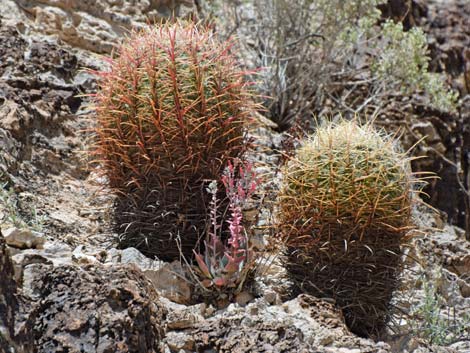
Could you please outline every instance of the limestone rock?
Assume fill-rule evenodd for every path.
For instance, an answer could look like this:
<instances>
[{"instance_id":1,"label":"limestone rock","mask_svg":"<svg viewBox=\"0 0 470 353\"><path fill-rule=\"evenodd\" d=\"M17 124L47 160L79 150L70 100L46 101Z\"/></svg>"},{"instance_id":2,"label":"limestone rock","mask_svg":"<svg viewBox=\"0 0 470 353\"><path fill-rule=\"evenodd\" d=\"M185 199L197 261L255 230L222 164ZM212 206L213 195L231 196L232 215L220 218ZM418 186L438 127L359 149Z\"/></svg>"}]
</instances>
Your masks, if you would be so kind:
<instances>
[{"instance_id":1,"label":"limestone rock","mask_svg":"<svg viewBox=\"0 0 470 353\"><path fill-rule=\"evenodd\" d=\"M183 332L178 332L172 331L167 334L165 338L165 342L171 351L172 352L181 352L194 351L195 345L193 338L189 335Z\"/></svg>"},{"instance_id":2,"label":"limestone rock","mask_svg":"<svg viewBox=\"0 0 470 353\"><path fill-rule=\"evenodd\" d=\"M167 263L157 271L153 270L147 270L143 272L161 295L177 303L183 304L187 304L191 302L192 288L190 284L186 279L186 274L184 268L177 260L171 263Z\"/></svg>"},{"instance_id":3,"label":"limestone rock","mask_svg":"<svg viewBox=\"0 0 470 353\"><path fill-rule=\"evenodd\" d=\"M55 267L63 264L71 264L72 251L70 246L66 244L55 241L53 242L46 242L41 253L45 257L54 263Z\"/></svg>"},{"instance_id":4,"label":"limestone rock","mask_svg":"<svg viewBox=\"0 0 470 353\"><path fill-rule=\"evenodd\" d=\"M232 304L224 310L217 311L211 316L205 319L200 315L201 307L169 306L171 314L168 318L168 331L164 342L171 352L177 352L182 349L187 351L216 352L319 352L343 352L351 353L359 352L382 353L390 352L389 346L382 342L375 342L357 337L349 332L342 320L341 313L330 304L310 296L302 295L281 305L269 305L264 301L259 299L243 307ZM189 318L186 325L179 325L181 318Z\"/></svg>"},{"instance_id":5,"label":"limestone rock","mask_svg":"<svg viewBox=\"0 0 470 353\"><path fill-rule=\"evenodd\" d=\"M33 263L26 266L22 270L21 293L29 301L33 302L41 300L41 292L37 285L43 275L45 271L50 271L54 268L49 264Z\"/></svg>"},{"instance_id":6,"label":"limestone rock","mask_svg":"<svg viewBox=\"0 0 470 353\"><path fill-rule=\"evenodd\" d=\"M74 263L81 264L92 264L98 262L97 257L96 259L95 253L91 253L87 251L87 249L84 245L80 245L73 250L72 255L72 259Z\"/></svg>"},{"instance_id":7,"label":"limestone rock","mask_svg":"<svg viewBox=\"0 0 470 353\"><path fill-rule=\"evenodd\" d=\"M70 248L68 245L50 241L43 244L43 249L26 249L24 250L13 247L8 248L14 267L15 279L19 286L22 286L23 280L23 273L26 266L39 263L57 266L72 263L72 253Z\"/></svg>"},{"instance_id":8,"label":"limestone rock","mask_svg":"<svg viewBox=\"0 0 470 353\"><path fill-rule=\"evenodd\" d=\"M162 302L168 310L168 314L166 320L166 325L169 330L179 330L198 327L197 326L205 320L203 315L206 311L207 307L206 304L200 304L189 306L178 304L171 301L165 298L162 298Z\"/></svg>"},{"instance_id":9,"label":"limestone rock","mask_svg":"<svg viewBox=\"0 0 470 353\"><path fill-rule=\"evenodd\" d=\"M40 263L45 264L52 264L52 262L45 257L38 253L34 251L29 251L27 250L12 256L12 259L14 266L15 279L17 283L21 284L22 282L23 268L31 264L36 264Z\"/></svg>"},{"instance_id":10,"label":"limestone rock","mask_svg":"<svg viewBox=\"0 0 470 353\"><path fill-rule=\"evenodd\" d=\"M9 22L14 22L15 18L22 19L27 15L32 19L29 30L33 32L55 36L71 46L99 53L109 53L121 39L128 30L141 27L150 22L158 22L165 18L182 15L181 9L185 12L192 11L194 5L192 0L107 0L85 1L55 0L2 0L2 6L10 10L4 15Z\"/></svg>"},{"instance_id":11,"label":"limestone rock","mask_svg":"<svg viewBox=\"0 0 470 353\"><path fill-rule=\"evenodd\" d=\"M149 258L144 255L138 250L134 248L127 248L122 250L120 257L120 263L125 264L133 263L139 267L142 271L151 270L159 270L163 265L163 263Z\"/></svg>"},{"instance_id":12,"label":"limestone rock","mask_svg":"<svg viewBox=\"0 0 470 353\"><path fill-rule=\"evenodd\" d=\"M19 333L15 332L16 318L18 314L20 303L17 294L17 285L14 279L13 266L8 252L6 248L5 240L0 230L0 311L0 352L27 353L32 352L31 348L30 335L24 334L24 332Z\"/></svg>"},{"instance_id":13,"label":"limestone rock","mask_svg":"<svg viewBox=\"0 0 470 353\"><path fill-rule=\"evenodd\" d=\"M38 353L70 352L68 353L95 352L146 353L159 352L159 343L163 336L162 322L166 313L159 301L158 295L136 266L117 266L112 268L100 265L93 264L83 267L67 265L52 269L44 265L36 265L36 274L40 274L33 284L35 292L41 299L28 316L27 325L33 327L34 343Z\"/></svg>"},{"instance_id":14,"label":"limestone rock","mask_svg":"<svg viewBox=\"0 0 470 353\"><path fill-rule=\"evenodd\" d=\"M7 245L18 248L23 249L27 249L31 248L35 249L42 248L45 242L45 238L42 233L34 232L28 229L20 229L15 227L11 227L4 231L4 235Z\"/></svg>"},{"instance_id":15,"label":"limestone rock","mask_svg":"<svg viewBox=\"0 0 470 353\"><path fill-rule=\"evenodd\" d=\"M254 296L250 293L246 291L241 291L243 292L238 293L235 298L236 303L240 305L240 306L244 306L248 303L254 299Z\"/></svg>"},{"instance_id":16,"label":"limestone rock","mask_svg":"<svg viewBox=\"0 0 470 353\"><path fill-rule=\"evenodd\" d=\"M61 249L68 248L65 244L63 248L60 244L52 243L46 243L46 249L44 250L24 250L11 257L15 266L15 278L17 278L18 288L24 298L32 302L41 300L41 292L38 287L37 283L39 283L45 272L51 271L54 267L58 267L73 264L71 251L64 253L59 252L50 254L47 250L57 251Z\"/></svg>"}]
</instances>

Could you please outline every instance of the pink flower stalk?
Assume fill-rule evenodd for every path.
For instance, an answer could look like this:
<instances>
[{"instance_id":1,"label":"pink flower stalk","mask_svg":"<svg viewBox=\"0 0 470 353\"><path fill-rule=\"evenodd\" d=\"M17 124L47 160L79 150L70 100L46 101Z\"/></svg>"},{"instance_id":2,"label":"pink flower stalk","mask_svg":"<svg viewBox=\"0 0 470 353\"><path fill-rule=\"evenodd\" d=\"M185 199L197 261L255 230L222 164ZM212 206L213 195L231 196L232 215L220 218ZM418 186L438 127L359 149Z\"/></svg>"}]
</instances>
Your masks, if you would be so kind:
<instances>
[{"instance_id":1,"label":"pink flower stalk","mask_svg":"<svg viewBox=\"0 0 470 353\"><path fill-rule=\"evenodd\" d=\"M239 165L241 163L239 160L235 160L235 165L228 161L228 167L222 177L222 181L226 189L227 194L229 198L229 202L231 213L231 218L228 220L231 237L227 240L230 247L230 253L231 257L237 259L241 256L244 260L246 256L246 250L242 248L247 246L247 238L241 223L243 217L242 212L242 208L247 202L255 191L259 182L256 178L254 171L252 169L252 165L247 163ZM238 178L235 174L236 168L238 165Z\"/></svg>"},{"instance_id":2,"label":"pink flower stalk","mask_svg":"<svg viewBox=\"0 0 470 353\"><path fill-rule=\"evenodd\" d=\"M208 241L205 242L206 246L206 251L203 258L201 254L195 253L196 260L199 266L200 271L206 279L201 282L209 286L214 285L219 289L227 286L236 287L242 284L247 274L253 263L249 261L250 253L248 249L248 242L247 235L242 223L243 217L243 208L255 191L259 181L256 177L251 165L235 160L233 165L230 161L227 168L222 177L222 181L229 199L230 217L228 221L229 225L230 235L226 245L222 243L218 235L220 226L217 221L217 185L215 181L210 184L207 190L212 194L210 218L212 228L208 235Z\"/></svg>"}]
</instances>

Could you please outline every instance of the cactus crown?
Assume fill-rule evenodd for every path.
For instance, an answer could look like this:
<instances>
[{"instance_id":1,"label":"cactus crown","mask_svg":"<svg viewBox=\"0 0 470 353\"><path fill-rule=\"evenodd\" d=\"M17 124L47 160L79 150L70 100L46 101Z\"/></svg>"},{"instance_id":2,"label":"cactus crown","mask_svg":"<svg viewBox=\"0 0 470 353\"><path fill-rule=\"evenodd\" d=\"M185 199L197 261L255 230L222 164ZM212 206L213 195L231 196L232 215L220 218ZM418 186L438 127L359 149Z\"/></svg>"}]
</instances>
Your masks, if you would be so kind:
<instances>
[{"instance_id":1,"label":"cactus crown","mask_svg":"<svg viewBox=\"0 0 470 353\"><path fill-rule=\"evenodd\" d=\"M135 246L146 254L170 260L178 258L180 254L173 239L180 237L183 254L190 256L206 226L208 198L205 194L205 181L219 179L227 161L242 154L245 148L244 137L244 125L251 112L251 94L243 80L244 74L236 64L228 43L219 43L211 32L191 23L180 21L143 29L132 34L120 48L116 59L110 60L110 70L99 74L101 78L95 101L98 122L96 130L97 139L95 149L109 182L109 186L118 196L116 207L116 224L123 246Z\"/></svg>"}]
</instances>

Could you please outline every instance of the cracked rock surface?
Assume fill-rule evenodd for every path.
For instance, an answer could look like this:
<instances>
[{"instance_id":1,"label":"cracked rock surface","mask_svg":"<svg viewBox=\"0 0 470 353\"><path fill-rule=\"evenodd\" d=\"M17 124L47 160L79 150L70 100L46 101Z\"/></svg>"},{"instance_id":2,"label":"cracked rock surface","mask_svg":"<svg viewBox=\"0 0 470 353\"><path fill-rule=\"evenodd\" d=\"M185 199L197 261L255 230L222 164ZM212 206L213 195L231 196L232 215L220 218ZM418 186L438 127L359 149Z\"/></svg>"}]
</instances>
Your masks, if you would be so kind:
<instances>
[{"instance_id":1,"label":"cracked rock surface","mask_svg":"<svg viewBox=\"0 0 470 353\"><path fill-rule=\"evenodd\" d=\"M34 282L34 296L40 298L27 318L27 325L33 327L34 345L37 353L68 352L72 353L89 352L119 352L146 353L157 352L164 331L162 325L166 312L160 303L157 293L138 269L132 266L124 266L112 268L93 265L82 267L68 265L54 268L40 264L36 269L37 276Z\"/></svg>"}]
</instances>

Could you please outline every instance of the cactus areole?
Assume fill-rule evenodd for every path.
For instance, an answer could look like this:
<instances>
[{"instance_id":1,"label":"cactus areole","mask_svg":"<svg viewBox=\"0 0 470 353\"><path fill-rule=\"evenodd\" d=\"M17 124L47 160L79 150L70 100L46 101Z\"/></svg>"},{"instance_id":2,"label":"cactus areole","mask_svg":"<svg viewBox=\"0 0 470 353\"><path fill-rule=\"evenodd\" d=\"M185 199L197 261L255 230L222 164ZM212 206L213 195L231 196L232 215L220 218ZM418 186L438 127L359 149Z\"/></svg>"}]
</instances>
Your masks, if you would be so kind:
<instances>
[{"instance_id":1,"label":"cactus areole","mask_svg":"<svg viewBox=\"0 0 470 353\"><path fill-rule=\"evenodd\" d=\"M116 232L120 234L120 245L136 247L148 256L171 260L179 258L181 252L190 258L206 230L210 197L205 191L209 180L219 180L227 161L241 156L245 148L244 135L245 122L251 113L250 94L244 79L244 73L238 67L230 51L230 44L217 42L212 32L183 21L146 28L134 33L121 44L116 59L109 59L109 70L99 73L99 89L95 97L97 119L95 153L109 182L109 188L116 194L115 215Z\"/></svg>"}]
</instances>

